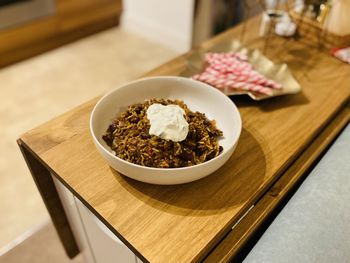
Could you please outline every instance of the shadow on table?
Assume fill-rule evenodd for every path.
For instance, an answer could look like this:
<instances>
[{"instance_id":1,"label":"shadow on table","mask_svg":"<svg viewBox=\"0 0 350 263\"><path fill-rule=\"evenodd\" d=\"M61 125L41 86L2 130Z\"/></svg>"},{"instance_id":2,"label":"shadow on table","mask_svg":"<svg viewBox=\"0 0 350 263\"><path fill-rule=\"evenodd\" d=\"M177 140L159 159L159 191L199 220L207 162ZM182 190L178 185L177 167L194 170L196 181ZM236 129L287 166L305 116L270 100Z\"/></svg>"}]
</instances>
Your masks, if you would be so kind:
<instances>
[{"instance_id":1,"label":"shadow on table","mask_svg":"<svg viewBox=\"0 0 350 263\"><path fill-rule=\"evenodd\" d=\"M240 141L245 143L238 143L236 151L224 166L209 176L197 181L185 184L168 186L164 185L154 185L140 182L129 178L125 176L121 176L111 168L116 178L123 187L137 198L141 200L148 205L171 214L185 215L191 213L191 216L203 216L227 212L234 213L234 210L239 210L248 200L256 195L264 182L266 167L266 162L264 153L258 141L247 130L243 129L241 136Z\"/></svg>"},{"instance_id":2,"label":"shadow on table","mask_svg":"<svg viewBox=\"0 0 350 263\"><path fill-rule=\"evenodd\" d=\"M270 112L281 108L285 108L300 105L304 105L309 103L309 102L308 98L301 92L299 93L280 96L270 98L265 100L259 101L255 101L248 96L246 95L236 96L232 96L230 97L233 102L240 108L251 107L255 107L259 108L263 111L266 112Z\"/></svg>"}]
</instances>

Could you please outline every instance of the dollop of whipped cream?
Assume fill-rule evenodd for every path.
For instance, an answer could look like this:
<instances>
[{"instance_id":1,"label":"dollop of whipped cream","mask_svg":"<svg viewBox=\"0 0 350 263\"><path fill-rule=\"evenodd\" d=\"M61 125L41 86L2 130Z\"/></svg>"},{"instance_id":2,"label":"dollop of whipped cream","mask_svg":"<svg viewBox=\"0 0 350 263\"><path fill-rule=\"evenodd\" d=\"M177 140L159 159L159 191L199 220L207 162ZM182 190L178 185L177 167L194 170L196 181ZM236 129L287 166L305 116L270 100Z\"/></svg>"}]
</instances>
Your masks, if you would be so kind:
<instances>
[{"instance_id":1,"label":"dollop of whipped cream","mask_svg":"<svg viewBox=\"0 0 350 263\"><path fill-rule=\"evenodd\" d=\"M163 139L172 141L177 142L185 140L187 136L188 132L188 127L189 125L185 118L184 119L185 112L182 108L177 105L167 105L165 106L161 104L155 103L150 105L146 113L151 125L149 130L149 134L158 136Z\"/></svg>"}]
</instances>

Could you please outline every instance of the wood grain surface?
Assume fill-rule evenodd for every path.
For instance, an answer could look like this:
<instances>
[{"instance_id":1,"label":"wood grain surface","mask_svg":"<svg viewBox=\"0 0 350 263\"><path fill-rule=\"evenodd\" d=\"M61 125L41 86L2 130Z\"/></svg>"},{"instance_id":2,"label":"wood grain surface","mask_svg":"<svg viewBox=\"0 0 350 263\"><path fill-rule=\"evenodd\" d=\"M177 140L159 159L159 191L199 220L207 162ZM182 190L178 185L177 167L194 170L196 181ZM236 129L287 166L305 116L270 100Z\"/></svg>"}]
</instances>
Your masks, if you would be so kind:
<instances>
[{"instance_id":1,"label":"wood grain surface","mask_svg":"<svg viewBox=\"0 0 350 263\"><path fill-rule=\"evenodd\" d=\"M349 99L350 95L350 67L325 53L312 49L298 42L275 38L270 43L265 55L276 62L286 62L303 89L301 93L258 102L253 101L245 97L233 97L234 102L238 105L243 121L243 130L236 151L227 163L215 173L199 181L179 186L161 186L149 185L126 178L110 168L95 149L89 131L89 117L97 98L23 135L20 140L37 155L71 191L144 261L155 262L196 262L202 260L223 237L250 206L254 204L291 164L310 144ZM186 54L153 71L149 75L177 75L185 65ZM257 38L258 20L254 18L248 25L249 31L243 43L249 47L263 47L264 41ZM201 45L198 49L209 49L222 44L229 39L239 35L241 28L235 28Z\"/></svg>"}]
</instances>

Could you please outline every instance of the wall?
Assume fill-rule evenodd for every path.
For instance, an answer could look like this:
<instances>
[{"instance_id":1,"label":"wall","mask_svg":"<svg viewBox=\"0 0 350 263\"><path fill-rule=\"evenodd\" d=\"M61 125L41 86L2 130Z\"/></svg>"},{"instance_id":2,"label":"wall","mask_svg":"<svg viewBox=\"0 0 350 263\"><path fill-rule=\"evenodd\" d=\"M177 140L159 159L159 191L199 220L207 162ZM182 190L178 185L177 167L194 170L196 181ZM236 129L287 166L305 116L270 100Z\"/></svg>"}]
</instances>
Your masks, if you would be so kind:
<instances>
[{"instance_id":1,"label":"wall","mask_svg":"<svg viewBox=\"0 0 350 263\"><path fill-rule=\"evenodd\" d=\"M121 20L121 25L125 30L136 33L151 40L165 45L179 52L185 52L191 48L192 36L194 5L194 0L123 0L123 12Z\"/></svg>"}]
</instances>

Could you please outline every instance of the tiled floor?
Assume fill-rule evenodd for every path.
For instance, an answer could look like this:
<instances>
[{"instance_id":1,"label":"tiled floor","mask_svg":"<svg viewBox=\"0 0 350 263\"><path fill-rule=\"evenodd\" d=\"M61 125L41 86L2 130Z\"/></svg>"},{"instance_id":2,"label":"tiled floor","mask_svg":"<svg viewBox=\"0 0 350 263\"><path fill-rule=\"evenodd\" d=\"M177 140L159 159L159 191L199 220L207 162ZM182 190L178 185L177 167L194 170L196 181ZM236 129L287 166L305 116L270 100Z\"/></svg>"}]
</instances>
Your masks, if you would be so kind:
<instances>
[{"instance_id":1,"label":"tiled floor","mask_svg":"<svg viewBox=\"0 0 350 263\"><path fill-rule=\"evenodd\" d=\"M79 41L34 58L0 70L0 90L2 99L0 105L0 238L0 248L2 247L28 229L46 220L48 216L18 148L15 141L21 133L42 123L95 96L103 93L126 81L136 78L160 64L165 62L175 56L175 52L157 44L148 42L136 36L115 28Z\"/></svg>"}]
</instances>

